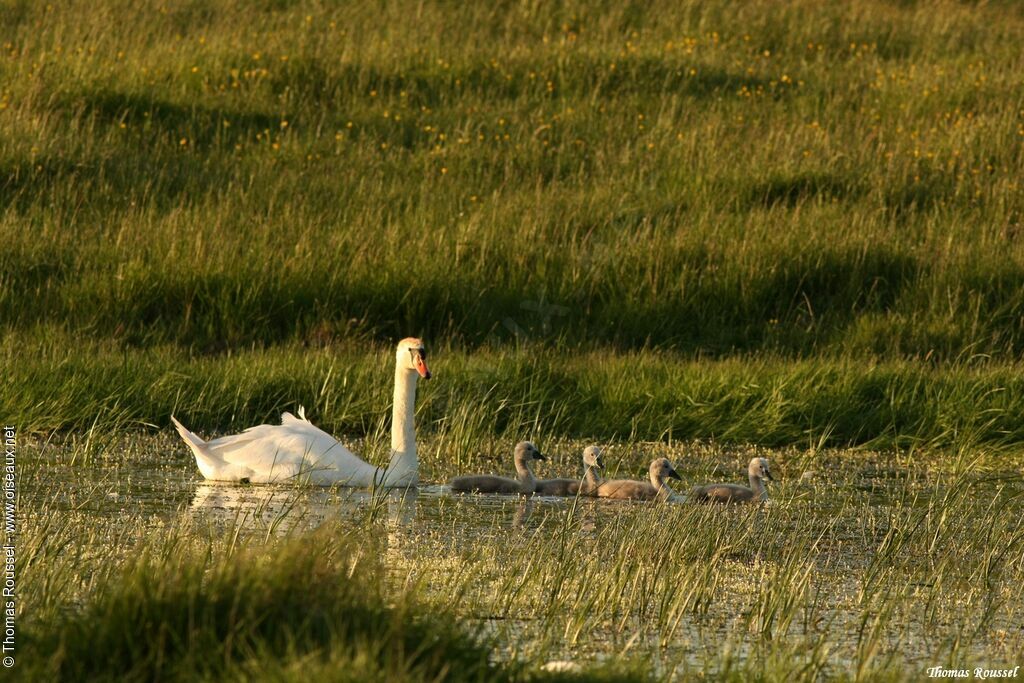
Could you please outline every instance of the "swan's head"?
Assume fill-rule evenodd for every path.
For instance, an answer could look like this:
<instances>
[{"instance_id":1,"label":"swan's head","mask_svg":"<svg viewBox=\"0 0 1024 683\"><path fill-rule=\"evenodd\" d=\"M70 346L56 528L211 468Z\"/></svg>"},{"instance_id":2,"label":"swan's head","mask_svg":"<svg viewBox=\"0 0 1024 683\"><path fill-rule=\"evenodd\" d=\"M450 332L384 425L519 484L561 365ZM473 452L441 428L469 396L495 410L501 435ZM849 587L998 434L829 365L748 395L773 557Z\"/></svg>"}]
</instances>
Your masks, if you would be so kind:
<instances>
[{"instance_id":1,"label":"swan's head","mask_svg":"<svg viewBox=\"0 0 1024 683\"><path fill-rule=\"evenodd\" d=\"M659 458L652 461L649 470L650 477L660 482L664 482L667 478L672 478L680 480L681 478L667 458Z\"/></svg>"},{"instance_id":2,"label":"swan's head","mask_svg":"<svg viewBox=\"0 0 1024 683\"><path fill-rule=\"evenodd\" d=\"M516 464L525 467L529 465L534 460L545 460L546 458L532 442L526 441L518 443L515 448L515 452L514 457Z\"/></svg>"},{"instance_id":3,"label":"swan's head","mask_svg":"<svg viewBox=\"0 0 1024 683\"><path fill-rule=\"evenodd\" d=\"M763 479L774 480L770 470L769 464L767 458L755 457L750 462L748 468L748 474L751 476Z\"/></svg>"},{"instance_id":4,"label":"swan's head","mask_svg":"<svg viewBox=\"0 0 1024 683\"><path fill-rule=\"evenodd\" d=\"M589 446L584 450L583 457L583 461L586 466L593 467L603 470L604 468L601 448L597 446Z\"/></svg>"},{"instance_id":5,"label":"swan's head","mask_svg":"<svg viewBox=\"0 0 1024 683\"><path fill-rule=\"evenodd\" d=\"M399 367L403 367L408 370L417 372L420 376L426 379L431 379L431 374L426 361L427 352L421 340L409 337L399 342L396 352L396 357Z\"/></svg>"}]
</instances>

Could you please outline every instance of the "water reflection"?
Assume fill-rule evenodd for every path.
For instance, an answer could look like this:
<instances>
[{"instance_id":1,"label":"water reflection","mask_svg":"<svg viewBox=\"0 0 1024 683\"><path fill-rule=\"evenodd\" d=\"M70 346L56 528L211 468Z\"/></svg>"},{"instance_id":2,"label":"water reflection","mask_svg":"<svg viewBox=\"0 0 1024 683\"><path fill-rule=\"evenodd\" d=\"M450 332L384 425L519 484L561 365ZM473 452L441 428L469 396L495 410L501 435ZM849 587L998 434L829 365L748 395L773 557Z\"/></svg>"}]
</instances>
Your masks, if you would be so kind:
<instances>
[{"instance_id":1,"label":"water reflection","mask_svg":"<svg viewBox=\"0 0 1024 683\"><path fill-rule=\"evenodd\" d=\"M368 517L385 517L388 527L397 528L411 526L416 518L419 496L416 488L397 490L377 491L343 488L333 489L243 485L211 482L197 484L187 512L191 517L218 523L225 526L286 531L298 528L312 529L329 520L363 521Z\"/></svg>"},{"instance_id":2,"label":"water reflection","mask_svg":"<svg viewBox=\"0 0 1024 683\"><path fill-rule=\"evenodd\" d=\"M534 501L533 497L523 497L517 506L512 525L514 529L521 529L528 522L533 511Z\"/></svg>"},{"instance_id":3,"label":"water reflection","mask_svg":"<svg viewBox=\"0 0 1024 683\"><path fill-rule=\"evenodd\" d=\"M424 532L447 526L454 533L473 529L498 528L522 529L540 526L550 513L564 511L569 506L566 499L501 495L454 495L443 485L430 485L398 490L371 491L366 489L318 488L201 482L197 484L185 514L193 520L222 527L269 533L285 533L297 530L311 530L328 521L348 521L354 525L372 521L384 522L391 545L400 545L404 538L418 531L417 523L422 522ZM584 523L593 529L593 519ZM592 509L584 518L592 516Z\"/></svg>"}]
</instances>

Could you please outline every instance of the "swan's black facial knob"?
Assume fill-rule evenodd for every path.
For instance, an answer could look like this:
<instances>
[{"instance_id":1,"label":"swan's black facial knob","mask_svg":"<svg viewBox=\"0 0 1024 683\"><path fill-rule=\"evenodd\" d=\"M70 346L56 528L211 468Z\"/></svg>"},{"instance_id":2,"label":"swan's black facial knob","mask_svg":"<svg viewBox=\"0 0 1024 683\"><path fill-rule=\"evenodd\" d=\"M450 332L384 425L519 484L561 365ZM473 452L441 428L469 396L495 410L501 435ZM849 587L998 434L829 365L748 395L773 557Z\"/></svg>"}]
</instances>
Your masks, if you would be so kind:
<instances>
[{"instance_id":1,"label":"swan's black facial knob","mask_svg":"<svg viewBox=\"0 0 1024 683\"><path fill-rule=\"evenodd\" d=\"M410 349L413 365L421 377L425 379L430 379L432 375L426 362L426 358L427 354L425 349L421 347L420 348Z\"/></svg>"}]
</instances>

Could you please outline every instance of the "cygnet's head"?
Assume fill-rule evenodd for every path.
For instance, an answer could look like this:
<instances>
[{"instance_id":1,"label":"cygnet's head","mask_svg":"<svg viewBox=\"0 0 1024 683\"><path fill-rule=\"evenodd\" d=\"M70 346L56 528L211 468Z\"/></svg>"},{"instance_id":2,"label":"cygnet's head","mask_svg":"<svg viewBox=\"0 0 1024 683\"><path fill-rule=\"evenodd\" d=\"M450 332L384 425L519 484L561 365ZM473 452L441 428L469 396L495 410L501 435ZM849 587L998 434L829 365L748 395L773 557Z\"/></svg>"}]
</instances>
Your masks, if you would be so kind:
<instances>
[{"instance_id":1,"label":"cygnet's head","mask_svg":"<svg viewBox=\"0 0 1024 683\"><path fill-rule=\"evenodd\" d=\"M528 441L523 441L516 444L514 458L517 465L524 467L528 467L533 460L544 460L546 459L533 443Z\"/></svg>"},{"instance_id":2,"label":"cygnet's head","mask_svg":"<svg viewBox=\"0 0 1024 683\"><path fill-rule=\"evenodd\" d=\"M659 458L652 461L649 469L649 473L652 479L662 482L669 478L680 480L681 478L667 458Z\"/></svg>"},{"instance_id":3,"label":"cygnet's head","mask_svg":"<svg viewBox=\"0 0 1024 683\"><path fill-rule=\"evenodd\" d=\"M770 470L769 464L767 459L762 457L755 457L750 462L748 468L748 474L751 476L774 481L773 477Z\"/></svg>"},{"instance_id":4,"label":"cygnet's head","mask_svg":"<svg viewBox=\"0 0 1024 683\"><path fill-rule=\"evenodd\" d=\"M591 467L595 467L603 471L604 467L601 447L595 446L588 446L583 453L583 461L586 466Z\"/></svg>"}]
</instances>

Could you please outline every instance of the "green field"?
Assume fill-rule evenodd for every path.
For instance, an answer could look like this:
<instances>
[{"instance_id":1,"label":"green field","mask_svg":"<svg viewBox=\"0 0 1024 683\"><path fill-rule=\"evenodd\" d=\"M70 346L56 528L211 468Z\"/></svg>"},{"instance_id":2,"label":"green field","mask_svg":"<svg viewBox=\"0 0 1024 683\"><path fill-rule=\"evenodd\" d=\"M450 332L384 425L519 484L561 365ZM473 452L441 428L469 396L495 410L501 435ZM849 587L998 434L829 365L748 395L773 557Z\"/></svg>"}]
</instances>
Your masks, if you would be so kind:
<instances>
[{"instance_id":1,"label":"green field","mask_svg":"<svg viewBox=\"0 0 1024 683\"><path fill-rule=\"evenodd\" d=\"M32 438L26 476L109 465L116 439L168 430L171 413L202 434L235 431L304 405L314 422L348 439L366 439L370 459L384 459L394 342L411 334L425 339L436 378L420 387L418 415L424 472L437 479L492 463L519 438L786 448L802 466L821 468L841 448L869 448L937 472L1019 471L1024 428L1024 6L1013 0L537 2L97 1L48 4L0 0L0 419ZM320 635L267 677L301 677L303 658L318 657L316 666L398 676L369 649L350 663L313 620L245 640L242 667L182 668L176 675L242 679L267 663L266 643L311 629ZM117 595L69 584L50 599L82 608L67 632L52 612L32 626L38 653L142 595L130 588L165 565L116 554L104 561L132 581ZM529 676L513 664L479 661L480 646L453 614L436 626L475 679ZM351 628L381 635L393 608L416 611L443 598L416 595L406 607L368 599ZM221 541L197 541L187 528L186 572L228 572ZM812 651L805 671L775 665L805 651L768 649L768 679L823 675L824 652ZM943 565L886 574L881 582L943 580ZM821 521L809 513L794 523L801 548L812 548ZM991 581L992 561L979 549L961 579ZM407 671L408 679L432 680L443 673L432 653ZM48 528L29 518L42 567L49 561ZM924 532L910 522L904 546L933 553ZM170 652L138 653L140 681ZM751 662L726 659L715 670L746 677ZM893 673L869 658L849 678ZM75 455L52 462L44 455L51 438ZM254 589L269 605L281 599L270 579ZM1020 541L1016 527L997 528L995 542ZM348 541L319 542L347 562ZM1019 516L1019 491L995 511ZM688 546L671 557L705 557L711 550ZM101 662L63 675L103 675ZM995 513L963 508L973 524ZM36 488L26 504L54 501ZM1021 577L1018 560L998 581ZM1019 610L1019 592L997 602ZM557 543L540 551L553 565ZM805 567L784 566L793 582Z\"/></svg>"},{"instance_id":2,"label":"green field","mask_svg":"<svg viewBox=\"0 0 1024 683\"><path fill-rule=\"evenodd\" d=\"M745 363L771 368L765 374L800 378L776 390L752 389L753 406L739 401L752 426L733 435L709 410L681 420L682 401L655 401L639 436L728 436L781 443L829 435L833 443L952 443L963 437L927 413L946 411L982 428L961 430L984 442L1022 442L1010 398L992 399L1018 372L1024 334L1024 186L1024 12L1015 2L794 2L537 5L252 3L80 3L49 10L34 2L4 2L0 67L0 312L5 366L15 369L0 395L1 412L33 432L130 421L165 426L171 405L168 382L193 401L211 374L248 384L245 405L227 415L213 413L224 401L212 394L178 411L202 426L232 428L278 412L283 401L318 401L290 369L312 348L345 351L339 372L410 334L421 335L435 352L441 395L470 380L460 359L449 373L448 358L517 359L514 374L496 372L497 390L531 373L528 359L541 352L563 381L551 382L543 367L535 380L559 404L594 402L578 355L593 352L598 373L627 371L640 353L656 377L689 367L677 394L700 406L719 400L723 388L750 385ZM777 417L793 402L839 403L890 400L892 417L849 426L828 411L798 411L780 432ZM626 434L621 418L603 412L567 423L578 435ZM325 422L353 429L357 420L334 404L318 406ZM138 392L123 401L110 373L124 373ZM855 390L835 397L829 383L805 378L833 377ZM224 374L247 367L250 353L262 367L257 376ZM631 398L664 386L622 388Z\"/></svg>"}]
</instances>

